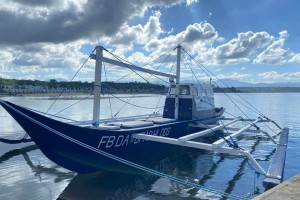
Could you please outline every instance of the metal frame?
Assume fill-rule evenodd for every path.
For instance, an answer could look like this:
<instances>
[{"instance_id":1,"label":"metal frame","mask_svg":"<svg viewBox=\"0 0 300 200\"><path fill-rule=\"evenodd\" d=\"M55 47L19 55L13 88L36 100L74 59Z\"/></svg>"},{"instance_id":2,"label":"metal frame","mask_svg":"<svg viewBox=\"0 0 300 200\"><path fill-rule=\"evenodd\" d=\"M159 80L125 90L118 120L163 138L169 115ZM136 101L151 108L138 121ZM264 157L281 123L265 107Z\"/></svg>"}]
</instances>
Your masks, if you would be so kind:
<instances>
[{"instance_id":1,"label":"metal frame","mask_svg":"<svg viewBox=\"0 0 300 200\"><path fill-rule=\"evenodd\" d=\"M130 64L124 63L119 61L104 57L103 54L103 50L106 50L101 46L96 46L96 54L91 54L90 57L91 59L96 60L95 69L95 75L94 92L94 96L93 117L93 126L99 126L100 104L101 85L102 67L102 62L103 62L118 66L131 69L132 70L153 74L160 76L172 78L176 78L176 84L178 84L180 80L180 59L181 47L179 44L177 47L177 66L176 75L170 74L165 73L140 67ZM178 107L176 113L175 111L175 116L178 116ZM178 97L176 99L178 105Z\"/></svg>"}]
</instances>

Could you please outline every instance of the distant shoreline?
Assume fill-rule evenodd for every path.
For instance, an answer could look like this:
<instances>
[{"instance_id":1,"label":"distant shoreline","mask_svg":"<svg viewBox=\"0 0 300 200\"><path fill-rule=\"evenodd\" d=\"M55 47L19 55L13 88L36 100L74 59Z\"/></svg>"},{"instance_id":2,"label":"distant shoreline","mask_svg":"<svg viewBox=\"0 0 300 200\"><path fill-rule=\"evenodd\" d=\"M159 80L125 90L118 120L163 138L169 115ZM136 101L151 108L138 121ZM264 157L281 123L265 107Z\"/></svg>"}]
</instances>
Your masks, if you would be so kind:
<instances>
[{"instance_id":1,"label":"distant shoreline","mask_svg":"<svg viewBox=\"0 0 300 200\"><path fill-rule=\"evenodd\" d=\"M0 93L0 98L3 97L47 97L51 98L58 97L59 95L63 98L64 97L74 97L86 97L91 96L92 99L93 95L94 94L89 93L77 92L73 92L69 93L35 93L17 94L13 95L13 94ZM242 90L244 91L238 91L235 93L300 93L300 91L280 91L272 90L274 91L266 90L267 91L261 90L252 90L248 91ZM154 95L161 95L157 93L135 93L134 95L138 97L140 95L147 95L145 96ZM133 95L133 93L116 93L112 95ZM214 93L216 94L225 93L221 91L216 91ZM104 95L100 95L102 96L107 97L110 95L106 94ZM226 91L226 93L234 93L231 91Z\"/></svg>"},{"instance_id":2,"label":"distant shoreline","mask_svg":"<svg viewBox=\"0 0 300 200\"><path fill-rule=\"evenodd\" d=\"M12 96L21 97L55 97L60 95L60 93L33 93L17 94L13 95L13 94L0 93L0 97L14 97ZM62 93L61 96L87 96L90 94L86 93L79 93L75 92L77 93Z\"/></svg>"},{"instance_id":3,"label":"distant shoreline","mask_svg":"<svg viewBox=\"0 0 300 200\"><path fill-rule=\"evenodd\" d=\"M90 96L92 99L93 95L94 94L87 93L74 92L70 93L34 93L18 94L14 95L10 94L0 93L0 97L45 97L54 98L59 96L60 94L61 98L66 98L68 99L74 97L86 97ZM134 95L137 97L155 95L161 95L157 93L135 93ZM130 93L116 93L112 95L124 95L132 96L134 94ZM108 97L108 96L112 97L113 96L111 95L105 94L100 96L104 97Z\"/></svg>"}]
</instances>

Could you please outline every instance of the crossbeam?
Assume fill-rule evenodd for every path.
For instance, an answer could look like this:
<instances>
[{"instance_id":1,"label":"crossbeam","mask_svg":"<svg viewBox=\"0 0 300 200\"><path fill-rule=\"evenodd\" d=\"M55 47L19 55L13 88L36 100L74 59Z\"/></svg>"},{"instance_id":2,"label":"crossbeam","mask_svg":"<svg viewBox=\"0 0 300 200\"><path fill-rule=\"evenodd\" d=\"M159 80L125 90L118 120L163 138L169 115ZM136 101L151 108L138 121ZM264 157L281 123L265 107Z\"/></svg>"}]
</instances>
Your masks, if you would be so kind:
<instances>
[{"instance_id":1,"label":"crossbeam","mask_svg":"<svg viewBox=\"0 0 300 200\"><path fill-rule=\"evenodd\" d=\"M240 117L238 117L229 122L224 124L222 124L218 126L213 127L202 131L191 134L178 138L178 141L181 142L185 142L189 140L195 139L195 138L203 136L218 130L223 129L227 126L241 120L242 118Z\"/></svg>"},{"instance_id":2,"label":"crossbeam","mask_svg":"<svg viewBox=\"0 0 300 200\"><path fill-rule=\"evenodd\" d=\"M226 153L232 155L241 155L245 156L252 162L253 166L258 172L262 174L266 174L266 173L249 152L240 149L236 149L228 147L217 147L217 148L210 144L199 142L191 141L179 142L179 140L174 138L165 137L152 135L140 134L134 134L133 133L132 138L141 139L157 142L171 144L181 146L194 148L199 149L208 150L220 153Z\"/></svg>"},{"instance_id":3,"label":"crossbeam","mask_svg":"<svg viewBox=\"0 0 300 200\"><path fill-rule=\"evenodd\" d=\"M229 140L231 136L232 137L236 137L249 129L254 125L259 122L261 122L262 119L260 118L256 119L255 121L248 125L233 133L228 136L224 137L226 138L224 140L223 138L218 140L212 144L215 147L220 147L227 141L225 140Z\"/></svg>"},{"instance_id":4,"label":"crossbeam","mask_svg":"<svg viewBox=\"0 0 300 200\"><path fill-rule=\"evenodd\" d=\"M226 130L231 131L237 131L241 129L240 127L226 127ZM252 133L259 133L262 131L258 130L253 130L249 129L251 130L247 130L247 132Z\"/></svg>"},{"instance_id":5,"label":"crossbeam","mask_svg":"<svg viewBox=\"0 0 300 200\"><path fill-rule=\"evenodd\" d=\"M240 121L247 122L252 122L257 120L255 119L246 119L244 118ZM225 117L223 118L221 119L226 121L229 120L233 120L236 118L231 118ZM261 122L271 122L271 120L265 119L261 119L260 123Z\"/></svg>"},{"instance_id":6,"label":"crossbeam","mask_svg":"<svg viewBox=\"0 0 300 200\"><path fill-rule=\"evenodd\" d=\"M145 68L139 67L135 65L125 63L115 60L109 58L103 57L102 61L106 63L107 63L118 66L126 68L137 71L146 72L144 73L152 74L160 76L172 78L176 78L176 75L170 74L165 73L156 71L154 70L147 69Z\"/></svg>"}]
</instances>

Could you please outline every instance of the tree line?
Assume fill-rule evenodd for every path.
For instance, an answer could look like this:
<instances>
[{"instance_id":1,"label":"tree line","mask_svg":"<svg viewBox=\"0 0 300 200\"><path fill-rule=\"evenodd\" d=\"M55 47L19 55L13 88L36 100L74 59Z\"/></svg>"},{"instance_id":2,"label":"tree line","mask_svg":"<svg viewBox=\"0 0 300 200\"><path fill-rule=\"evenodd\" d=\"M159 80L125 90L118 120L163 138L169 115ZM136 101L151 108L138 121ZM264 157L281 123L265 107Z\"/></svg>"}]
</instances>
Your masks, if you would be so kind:
<instances>
[{"instance_id":1,"label":"tree line","mask_svg":"<svg viewBox=\"0 0 300 200\"><path fill-rule=\"evenodd\" d=\"M35 86L39 86L51 88L68 88L75 89L92 90L94 87L94 82L90 82L74 81L71 82L67 81L58 81L55 79L51 79L48 81L32 80L28 80L8 79L0 78L0 84L2 89L5 85L13 85L24 86L28 85ZM115 92L138 91L153 92L164 92L167 88L163 85L149 83L145 83L139 82L133 81L135 82L124 82L120 83L112 82L102 82L101 86L104 92L106 91Z\"/></svg>"}]
</instances>

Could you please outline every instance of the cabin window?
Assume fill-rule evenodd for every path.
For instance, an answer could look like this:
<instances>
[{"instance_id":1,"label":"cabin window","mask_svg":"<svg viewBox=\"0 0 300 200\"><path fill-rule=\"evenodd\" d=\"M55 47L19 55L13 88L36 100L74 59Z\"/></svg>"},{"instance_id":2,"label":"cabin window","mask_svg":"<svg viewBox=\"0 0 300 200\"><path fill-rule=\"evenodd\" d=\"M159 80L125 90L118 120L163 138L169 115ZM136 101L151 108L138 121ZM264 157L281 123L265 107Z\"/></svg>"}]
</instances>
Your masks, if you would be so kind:
<instances>
[{"instance_id":1,"label":"cabin window","mask_svg":"<svg viewBox=\"0 0 300 200\"><path fill-rule=\"evenodd\" d=\"M198 96L198 92L197 88L192 88L192 95L194 96Z\"/></svg>"},{"instance_id":2,"label":"cabin window","mask_svg":"<svg viewBox=\"0 0 300 200\"><path fill-rule=\"evenodd\" d=\"M189 95L190 93L190 89L188 85L180 85L179 87L180 91L180 95Z\"/></svg>"},{"instance_id":3,"label":"cabin window","mask_svg":"<svg viewBox=\"0 0 300 200\"><path fill-rule=\"evenodd\" d=\"M204 87L202 90L202 96L205 97L207 96L206 89Z\"/></svg>"},{"instance_id":4,"label":"cabin window","mask_svg":"<svg viewBox=\"0 0 300 200\"><path fill-rule=\"evenodd\" d=\"M172 95L176 95L176 92L177 88L173 86L170 88L169 94Z\"/></svg>"}]
</instances>

